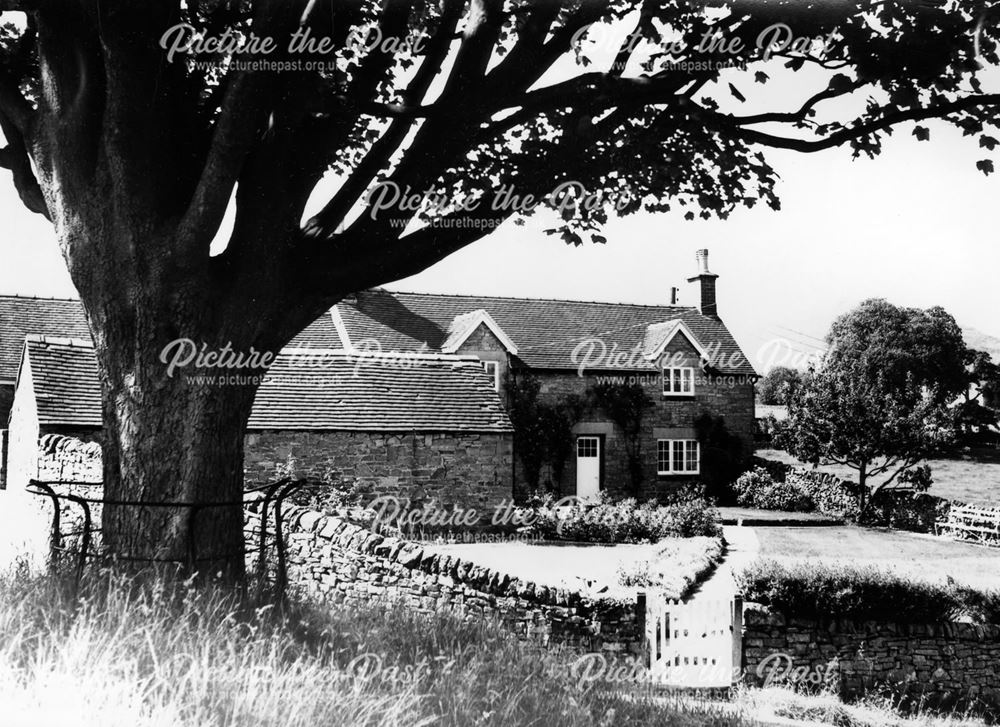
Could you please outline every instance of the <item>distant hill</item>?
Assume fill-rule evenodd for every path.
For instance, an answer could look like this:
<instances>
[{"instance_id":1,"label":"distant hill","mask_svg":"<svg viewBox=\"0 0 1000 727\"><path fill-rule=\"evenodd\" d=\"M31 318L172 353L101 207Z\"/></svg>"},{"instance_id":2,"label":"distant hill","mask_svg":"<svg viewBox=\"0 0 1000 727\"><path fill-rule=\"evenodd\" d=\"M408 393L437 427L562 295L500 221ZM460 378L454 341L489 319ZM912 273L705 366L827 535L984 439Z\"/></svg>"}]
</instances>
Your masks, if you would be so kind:
<instances>
[{"instance_id":1,"label":"distant hill","mask_svg":"<svg viewBox=\"0 0 1000 727\"><path fill-rule=\"evenodd\" d=\"M984 333L973 328L963 328L963 337L967 346L974 349L988 352L991 356L994 362L1000 363L1000 338Z\"/></svg>"}]
</instances>

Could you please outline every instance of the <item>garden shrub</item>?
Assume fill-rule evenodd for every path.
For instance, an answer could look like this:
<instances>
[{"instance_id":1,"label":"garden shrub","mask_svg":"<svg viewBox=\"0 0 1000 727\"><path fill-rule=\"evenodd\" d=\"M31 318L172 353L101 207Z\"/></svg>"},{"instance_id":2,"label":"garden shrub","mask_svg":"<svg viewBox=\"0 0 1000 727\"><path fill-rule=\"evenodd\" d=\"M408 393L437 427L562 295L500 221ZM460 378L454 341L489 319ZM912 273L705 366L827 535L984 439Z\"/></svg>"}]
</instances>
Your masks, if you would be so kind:
<instances>
[{"instance_id":1,"label":"garden shrub","mask_svg":"<svg viewBox=\"0 0 1000 727\"><path fill-rule=\"evenodd\" d=\"M788 565L772 560L759 560L736 575L737 585L746 600L762 604L791 618L814 620L842 619L856 621L878 621L900 623L933 623L969 617L982 623L1000 623L1000 593L981 591L953 584L939 584L910 579L890 571L875 568L805 562Z\"/></svg>"},{"instance_id":2,"label":"garden shrub","mask_svg":"<svg viewBox=\"0 0 1000 727\"><path fill-rule=\"evenodd\" d=\"M815 504L799 480L775 481L767 470L758 466L740 476L734 484L738 505L758 509L797 512L809 512L816 509Z\"/></svg>"},{"instance_id":3,"label":"garden shrub","mask_svg":"<svg viewBox=\"0 0 1000 727\"><path fill-rule=\"evenodd\" d=\"M887 489L878 493L871 502L862 524L889 527L895 529L924 533L934 533L935 521L946 517L951 505L950 500L906 489Z\"/></svg>"},{"instance_id":4,"label":"garden shrub","mask_svg":"<svg viewBox=\"0 0 1000 727\"><path fill-rule=\"evenodd\" d=\"M794 489L803 492L812 500L815 510L826 515L855 520L858 514L856 497L851 488L851 484L828 472L794 467L780 462L754 457L752 461L755 470L762 469L776 482L786 482L791 484Z\"/></svg>"},{"instance_id":5,"label":"garden shrub","mask_svg":"<svg viewBox=\"0 0 1000 727\"><path fill-rule=\"evenodd\" d=\"M585 542L626 543L654 542L670 537L716 536L719 532L717 512L708 500L702 496L661 505L654 501L640 503L632 497L614 503L604 500L592 505L578 504L556 507L551 499L535 500L532 506L518 513L532 523L522 531L542 538Z\"/></svg>"},{"instance_id":6,"label":"garden shrub","mask_svg":"<svg viewBox=\"0 0 1000 727\"><path fill-rule=\"evenodd\" d=\"M982 591L965 586L955 586L956 590L966 616L976 623L995 624L1000 624L1000 590Z\"/></svg>"},{"instance_id":7,"label":"garden shrub","mask_svg":"<svg viewBox=\"0 0 1000 727\"><path fill-rule=\"evenodd\" d=\"M830 473L806 469L792 468L786 474L785 481L807 493L818 511L824 514L853 520L857 519L858 513L857 500L848 482Z\"/></svg>"},{"instance_id":8,"label":"garden shrub","mask_svg":"<svg viewBox=\"0 0 1000 727\"><path fill-rule=\"evenodd\" d=\"M293 504L328 513L332 513L347 508L357 508L373 498L371 485L355 479L346 480L336 475L328 474L326 478L308 484L292 494L289 500Z\"/></svg>"}]
</instances>

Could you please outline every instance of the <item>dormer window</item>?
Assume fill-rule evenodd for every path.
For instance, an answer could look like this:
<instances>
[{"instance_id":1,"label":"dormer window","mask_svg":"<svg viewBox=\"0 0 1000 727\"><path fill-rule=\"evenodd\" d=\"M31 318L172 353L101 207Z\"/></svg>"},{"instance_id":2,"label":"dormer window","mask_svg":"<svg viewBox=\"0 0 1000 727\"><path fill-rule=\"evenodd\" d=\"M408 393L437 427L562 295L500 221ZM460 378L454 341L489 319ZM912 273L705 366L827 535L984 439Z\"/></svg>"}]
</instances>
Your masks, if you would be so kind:
<instances>
[{"instance_id":1,"label":"dormer window","mask_svg":"<svg viewBox=\"0 0 1000 727\"><path fill-rule=\"evenodd\" d=\"M664 396L694 396L694 367L663 367L663 385L662 390Z\"/></svg>"},{"instance_id":2,"label":"dormer window","mask_svg":"<svg viewBox=\"0 0 1000 727\"><path fill-rule=\"evenodd\" d=\"M485 371L492 376L494 389L499 392L500 390L500 368L498 362L492 361L483 361L482 363Z\"/></svg>"}]
</instances>

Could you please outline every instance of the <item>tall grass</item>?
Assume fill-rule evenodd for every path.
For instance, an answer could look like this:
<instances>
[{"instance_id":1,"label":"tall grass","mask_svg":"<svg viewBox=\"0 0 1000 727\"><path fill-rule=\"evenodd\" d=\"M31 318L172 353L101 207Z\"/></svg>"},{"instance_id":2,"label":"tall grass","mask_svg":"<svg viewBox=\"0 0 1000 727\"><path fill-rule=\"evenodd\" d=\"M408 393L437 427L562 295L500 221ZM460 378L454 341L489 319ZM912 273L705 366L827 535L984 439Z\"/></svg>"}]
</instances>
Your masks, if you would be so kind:
<instances>
[{"instance_id":1,"label":"tall grass","mask_svg":"<svg viewBox=\"0 0 1000 727\"><path fill-rule=\"evenodd\" d=\"M89 727L145 727L279 726L285 727L461 725L718 725L741 724L740 720L700 705L644 696L620 684L621 693L581 688L568 667L572 655L525 646L495 623L447 614L425 614L381 603L346 606L293 603L286 611L259 605L235 591L162 577L129 578L109 572L91 574L74 595L60 577L31 575L23 569L0 578L0 723L7 725L73 725Z\"/></svg>"},{"instance_id":2,"label":"tall grass","mask_svg":"<svg viewBox=\"0 0 1000 727\"><path fill-rule=\"evenodd\" d=\"M772 686L761 689L744 688L737 691L735 701L766 724L783 720L782 724L794 723L808 725L823 724L838 727L985 727L992 723L970 711L955 710L945 713L912 706L901 715L899 701L887 696L869 695L847 705L830 692L800 693L789 688Z\"/></svg>"}]
</instances>

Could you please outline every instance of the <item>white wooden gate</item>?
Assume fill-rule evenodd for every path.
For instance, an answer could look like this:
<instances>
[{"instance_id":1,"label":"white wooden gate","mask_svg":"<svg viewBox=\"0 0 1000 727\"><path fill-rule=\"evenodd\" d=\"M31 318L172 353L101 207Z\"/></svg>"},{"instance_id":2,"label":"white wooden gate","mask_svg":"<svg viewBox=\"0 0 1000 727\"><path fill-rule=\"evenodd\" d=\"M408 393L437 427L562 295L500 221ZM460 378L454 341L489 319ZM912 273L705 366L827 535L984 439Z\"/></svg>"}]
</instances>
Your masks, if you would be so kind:
<instances>
[{"instance_id":1,"label":"white wooden gate","mask_svg":"<svg viewBox=\"0 0 1000 727\"><path fill-rule=\"evenodd\" d=\"M698 601L686 603L666 599L656 593L647 593L646 598L646 638L649 655L650 678L656 683L679 687L706 688L728 688L734 683L736 674L741 665L742 633L742 603L740 598L717 601Z\"/></svg>"}]
</instances>

